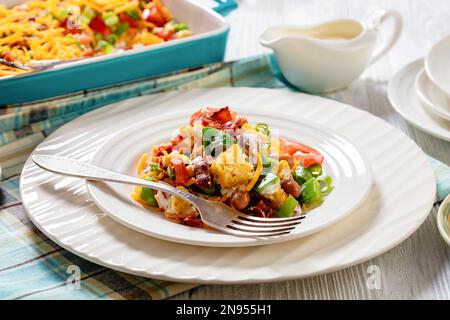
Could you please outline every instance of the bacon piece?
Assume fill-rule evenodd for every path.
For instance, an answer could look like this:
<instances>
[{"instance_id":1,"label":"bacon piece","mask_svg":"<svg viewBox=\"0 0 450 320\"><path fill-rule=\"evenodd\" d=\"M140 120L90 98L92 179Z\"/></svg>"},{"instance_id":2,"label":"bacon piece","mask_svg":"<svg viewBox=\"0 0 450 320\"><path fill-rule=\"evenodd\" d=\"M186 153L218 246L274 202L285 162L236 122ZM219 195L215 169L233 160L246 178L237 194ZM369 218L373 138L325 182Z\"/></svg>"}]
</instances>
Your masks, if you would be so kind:
<instances>
[{"instance_id":1,"label":"bacon piece","mask_svg":"<svg viewBox=\"0 0 450 320\"><path fill-rule=\"evenodd\" d=\"M162 152L166 151L167 153L171 153L173 148L172 144L161 144L153 147L152 152L152 156L154 157L158 157L163 155L164 153Z\"/></svg>"},{"instance_id":2,"label":"bacon piece","mask_svg":"<svg viewBox=\"0 0 450 320\"><path fill-rule=\"evenodd\" d=\"M273 215L275 211L274 210L273 206L262 199L255 205L253 205L249 207L246 211L252 215L259 217L269 217Z\"/></svg>"},{"instance_id":3,"label":"bacon piece","mask_svg":"<svg viewBox=\"0 0 450 320\"><path fill-rule=\"evenodd\" d=\"M202 221L199 217L189 216L187 216L187 217L182 220L181 219L181 224L193 227L203 227L204 225Z\"/></svg>"},{"instance_id":4,"label":"bacon piece","mask_svg":"<svg viewBox=\"0 0 450 320\"><path fill-rule=\"evenodd\" d=\"M190 123L191 127L195 122L200 122L203 126L208 127L212 127L221 130L229 123L234 121L236 118L236 113L230 110L228 106L221 108L212 108L214 107L203 108L196 112L191 116Z\"/></svg>"}]
</instances>

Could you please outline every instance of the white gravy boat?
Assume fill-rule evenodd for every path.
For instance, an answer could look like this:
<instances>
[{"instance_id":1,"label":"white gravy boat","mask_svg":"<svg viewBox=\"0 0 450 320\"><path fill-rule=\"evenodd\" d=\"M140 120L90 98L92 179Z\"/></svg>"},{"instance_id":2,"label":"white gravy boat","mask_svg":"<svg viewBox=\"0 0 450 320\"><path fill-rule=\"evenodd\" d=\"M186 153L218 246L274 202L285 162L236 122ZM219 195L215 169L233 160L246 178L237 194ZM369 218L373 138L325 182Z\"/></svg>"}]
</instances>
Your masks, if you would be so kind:
<instances>
[{"instance_id":1,"label":"white gravy boat","mask_svg":"<svg viewBox=\"0 0 450 320\"><path fill-rule=\"evenodd\" d=\"M263 32L259 40L262 45L273 49L280 68L284 76L290 83L304 91L315 93L322 93L335 91L346 87L360 75L366 67L374 63L393 47L402 32L402 20L399 13L382 11L373 16L369 23L365 24L355 20L345 19L335 20L317 25L304 27L296 26L278 26L270 27ZM393 29L387 40L377 48L375 48L379 26L391 17L394 21Z\"/></svg>"}]
</instances>

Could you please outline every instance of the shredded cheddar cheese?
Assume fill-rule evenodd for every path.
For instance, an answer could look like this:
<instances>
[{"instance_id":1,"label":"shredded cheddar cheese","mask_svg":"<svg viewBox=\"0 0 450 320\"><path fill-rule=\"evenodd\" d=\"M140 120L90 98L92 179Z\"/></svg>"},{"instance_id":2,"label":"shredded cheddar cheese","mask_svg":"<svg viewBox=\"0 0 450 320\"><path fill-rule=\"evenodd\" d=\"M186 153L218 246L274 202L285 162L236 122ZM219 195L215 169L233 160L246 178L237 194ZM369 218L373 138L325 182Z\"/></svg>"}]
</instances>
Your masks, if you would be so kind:
<instances>
[{"instance_id":1,"label":"shredded cheddar cheese","mask_svg":"<svg viewBox=\"0 0 450 320\"><path fill-rule=\"evenodd\" d=\"M26 63L41 60L70 60L112 53L118 50L128 50L140 46L147 46L179 38L189 31L184 28L177 31L170 12L159 0L31 0L10 8L0 4L0 58L11 62ZM0 65L0 77L28 72L23 70ZM157 13L143 15L143 11L156 6Z\"/></svg>"},{"instance_id":2,"label":"shredded cheddar cheese","mask_svg":"<svg viewBox=\"0 0 450 320\"><path fill-rule=\"evenodd\" d=\"M148 164L148 160L149 156L147 153L143 153L145 154L142 154L138 161L137 167L137 171L138 175L141 175L142 171L146 168Z\"/></svg>"},{"instance_id":3,"label":"shredded cheddar cheese","mask_svg":"<svg viewBox=\"0 0 450 320\"><path fill-rule=\"evenodd\" d=\"M245 188L244 191L250 191L256 183L258 180L261 174L263 166L262 161L262 159L260 153L255 151L257 159L257 167L254 174L252 178L248 184Z\"/></svg>"}]
</instances>

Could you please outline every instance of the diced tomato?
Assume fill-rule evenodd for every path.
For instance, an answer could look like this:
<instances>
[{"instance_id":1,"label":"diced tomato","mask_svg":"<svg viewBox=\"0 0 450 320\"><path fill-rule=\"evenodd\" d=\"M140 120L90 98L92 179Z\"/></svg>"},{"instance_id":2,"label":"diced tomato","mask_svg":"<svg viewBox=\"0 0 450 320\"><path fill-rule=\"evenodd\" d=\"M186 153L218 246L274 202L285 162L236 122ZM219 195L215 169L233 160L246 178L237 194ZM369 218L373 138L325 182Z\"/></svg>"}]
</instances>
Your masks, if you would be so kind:
<instances>
[{"instance_id":1,"label":"diced tomato","mask_svg":"<svg viewBox=\"0 0 450 320\"><path fill-rule=\"evenodd\" d=\"M317 154L321 154L315 149L306 145L294 141L290 141L282 138L281 137L280 142L282 150L283 151L292 155L296 152L299 151L303 153L308 153Z\"/></svg>"},{"instance_id":2,"label":"diced tomato","mask_svg":"<svg viewBox=\"0 0 450 320\"><path fill-rule=\"evenodd\" d=\"M150 10L146 19L147 21L152 23L159 27L163 27L166 22L163 16L157 8L156 6L153 6Z\"/></svg>"},{"instance_id":3,"label":"diced tomato","mask_svg":"<svg viewBox=\"0 0 450 320\"><path fill-rule=\"evenodd\" d=\"M175 32L173 32L166 30L162 30L158 32L157 31L156 36L157 36L165 41L171 40L170 39L174 33Z\"/></svg>"},{"instance_id":4,"label":"diced tomato","mask_svg":"<svg viewBox=\"0 0 450 320\"><path fill-rule=\"evenodd\" d=\"M63 34L78 34L81 32L80 29L79 29L68 24L68 18L64 18L66 19L61 20L59 24L59 26L64 28Z\"/></svg>"},{"instance_id":5,"label":"diced tomato","mask_svg":"<svg viewBox=\"0 0 450 320\"><path fill-rule=\"evenodd\" d=\"M293 157L301 162L305 168L306 168L314 164L322 164L323 160L323 156L319 154L313 154L301 153L300 151L296 151L298 152L294 153Z\"/></svg>"},{"instance_id":6,"label":"diced tomato","mask_svg":"<svg viewBox=\"0 0 450 320\"><path fill-rule=\"evenodd\" d=\"M104 36L108 36L111 32L111 29L105 24L103 20L100 16L97 16L93 18L90 23L89 26L93 31L100 33Z\"/></svg>"},{"instance_id":7,"label":"diced tomato","mask_svg":"<svg viewBox=\"0 0 450 320\"><path fill-rule=\"evenodd\" d=\"M10 52L5 52L3 55L3 59L4 59L8 61L13 62L15 60L14 55Z\"/></svg>"},{"instance_id":8,"label":"diced tomato","mask_svg":"<svg viewBox=\"0 0 450 320\"><path fill-rule=\"evenodd\" d=\"M281 138L280 141L281 152L293 155L295 159L301 161L304 167L308 167L313 164L322 164L324 157L320 152L313 148L303 144L297 142L291 141Z\"/></svg>"},{"instance_id":9,"label":"diced tomato","mask_svg":"<svg viewBox=\"0 0 450 320\"><path fill-rule=\"evenodd\" d=\"M135 28L138 27L138 22L137 20L133 20L126 12L123 12L119 14L119 20L123 23L128 23L129 27Z\"/></svg>"},{"instance_id":10,"label":"diced tomato","mask_svg":"<svg viewBox=\"0 0 450 320\"><path fill-rule=\"evenodd\" d=\"M80 32L80 30L75 28L71 28L73 29L67 29L62 33L66 35L67 34L79 34Z\"/></svg>"},{"instance_id":11,"label":"diced tomato","mask_svg":"<svg viewBox=\"0 0 450 320\"><path fill-rule=\"evenodd\" d=\"M172 164L175 172L175 183L177 186L182 184L189 180L188 173L184 163L182 159L178 158L172 158L171 161Z\"/></svg>"}]
</instances>

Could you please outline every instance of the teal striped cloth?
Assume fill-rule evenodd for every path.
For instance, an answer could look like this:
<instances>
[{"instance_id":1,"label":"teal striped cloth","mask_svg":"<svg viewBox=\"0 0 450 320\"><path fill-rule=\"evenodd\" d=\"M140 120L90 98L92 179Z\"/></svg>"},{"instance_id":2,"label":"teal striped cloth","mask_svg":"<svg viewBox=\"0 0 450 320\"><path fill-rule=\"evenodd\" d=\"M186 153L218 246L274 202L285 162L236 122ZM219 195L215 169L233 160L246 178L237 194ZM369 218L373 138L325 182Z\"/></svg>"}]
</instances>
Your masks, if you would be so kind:
<instances>
[{"instance_id":1,"label":"teal striped cloth","mask_svg":"<svg viewBox=\"0 0 450 320\"><path fill-rule=\"evenodd\" d=\"M237 86L280 88L286 87L271 56L258 56L238 61L215 64L187 70L156 78L151 78L98 90L77 93L48 100L18 105L0 106L0 162L3 180L0 184L0 299L163 299L192 288L197 285L154 280L125 274L91 263L63 249L51 241L30 222L21 203L19 195L19 181L21 169L30 152L50 133L63 124L87 112L108 104L129 98L168 90L204 87ZM450 191L450 168L440 162L430 158L431 165L435 171L438 189L436 201L441 201ZM66 283L70 278L72 265L80 266L81 280L79 290Z\"/></svg>"}]
</instances>

